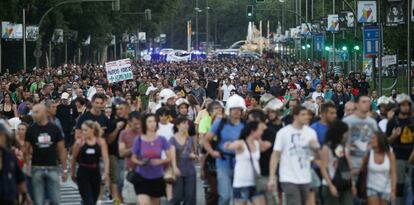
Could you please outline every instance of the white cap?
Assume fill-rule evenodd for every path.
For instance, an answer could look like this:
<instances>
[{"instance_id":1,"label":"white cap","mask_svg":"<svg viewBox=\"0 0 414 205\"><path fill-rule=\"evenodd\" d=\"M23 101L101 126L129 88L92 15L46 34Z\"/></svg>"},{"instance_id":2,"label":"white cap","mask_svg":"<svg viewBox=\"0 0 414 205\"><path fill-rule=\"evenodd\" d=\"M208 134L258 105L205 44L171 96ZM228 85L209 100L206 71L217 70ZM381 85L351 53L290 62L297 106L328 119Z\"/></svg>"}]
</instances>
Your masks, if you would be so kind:
<instances>
[{"instance_id":1,"label":"white cap","mask_svg":"<svg viewBox=\"0 0 414 205\"><path fill-rule=\"evenodd\" d=\"M70 96L67 92L64 92L63 94L62 92L61 99L69 99L69 95Z\"/></svg>"}]
</instances>

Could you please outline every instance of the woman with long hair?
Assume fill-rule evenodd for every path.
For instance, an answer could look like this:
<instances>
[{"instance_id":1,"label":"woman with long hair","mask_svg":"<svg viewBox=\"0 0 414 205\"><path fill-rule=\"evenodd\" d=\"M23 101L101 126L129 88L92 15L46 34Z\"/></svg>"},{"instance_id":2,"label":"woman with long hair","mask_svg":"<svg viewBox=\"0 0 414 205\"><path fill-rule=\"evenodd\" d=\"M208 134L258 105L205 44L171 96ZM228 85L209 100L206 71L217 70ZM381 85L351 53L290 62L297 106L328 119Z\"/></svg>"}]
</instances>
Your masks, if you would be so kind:
<instances>
[{"instance_id":1,"label":"woman with long hair","mask_svg":"<svg viewBox=\"0 0 414 205\"><path fill-rule=\"evenodd\" d=\"M197 115L200 110L201 109L199 104L195 96L191 94L188 94L187 97L188 103L189 101L188 114L188 119L192 121L194 121L195 120Z\"/></svg>"},{"instance_id":2,"label":"woman with long hair","mask_svg":"<svg viewBox=\"0 0 414 205\"><path fill-rule=\"evenodd\" d=\"M191 205L196 204L196 174L194 161L198 158L196 154L196 144L197 144L194 140L193 136L189 136L188 133L189 126L188 119L184 117L179 117L175 122L174 128L175 136L169 140L174 157L175 156L172 162L174 172L178 175L176 180L173 186L173 197L170 201L170 204L174 205L178 205L182 203L185 205Z\"/></svg>"},{"instance_id":3,"label":"woman with long hair","mask_svg":"<svg viewBox=\"0 0 414 205\"><path fill-rule=\"evenodd\" d=\"M6 92L3 99L0 103L0 113L9 119L14 118L12 117L17 117L18 115L17 109L17 105L15 103L12 99L12 97L10 93Z\"/></svg>"},{"instance_id":4,"label":"woman with long hair","mask_svg":"<svg viewBox=\"0 0 414 205\"><path fill-rule=\"evenodd\" d=\"M390 148L387 137L383 133L378 131L374 133L370 143L371 149L368 154L364 156L363 161L363 168L366 163L367 179L367 199L368 205L387 205L392 201L396 199L397 180L396 165L396 159L394 154Z\"/></svg>"},{"instance_id":5,"label":"woman with long hair","mask_svg":"<svg viewBox=\"0 0 414 205\"><path fill-rule=\"evenodd\" d=\"M72 178L78 185L80 194L84 205L96 205L100 191L101 180L103 180L108 183L109 181L109 163L108 148L105 139L102 138L103 131L99 123L87 119L82 125L82 131L83 137L76 141L73 147L71 166L71 174ZM104 164L104 172L101 177L99 162L102 157ZM75 175L76 167L76 162L78 165L77 173Z\"/></svg>"},{"instance_id":6,"label":"woman with long hair","mask_svg":"<svg viewBox=\"0 0 414 205\"><path fill-rule=\"evenodd\" d=\"M165 196L166 185L163 177L164 175L164 167L171 162L172 156L170 145L164 137L157 135L157 130L158 126L156 116L155 114L149 113L142 116L141 123L142 135L135 140L132 151L133 155L132 158L132 162L137 165L134 171L137 179L134 183L135 191L138 197L138 203L141 205L160 205L160 197ZM163 150L167 154L166 159L161 158Z\"/></svg>"},{"instance_id":7,"label":"woman with long hair","mask_svg":"<svg viewBox=\"0 0 414 205\"><path fill-rule=\"evenodd\" d=\"M230 150L236 150L236 155L235 157L236 161L234 169L233 188L233 192L234 200L236 205L246 205L250 201L254 205L265 205L266 203L264 192L256 191L255 176L260 174L260 167L259 165L260 153L264 149L261 143L261 137L266 127L265 123L254 121L248 123L243 129L240 136L240 139L233 142L224 144L224 148Z\"/></svg>"},{"instance_id":8,"label":"woman with long hair","mask_svg":"<svg viewBox=\"0 0 414 205\"><path fill-rule=\"evenodd\" d=\"M320 169L323 177L322 184L322 195L325 200L326 204L351 205L352 203L352 191L353 185L351 177L348 180L348 186L343 186L337 183L337 178L336 174L341 174L342 171L347 169L340 170L341 166L342 167L348 168L348 173L351 174L350 164L349 157L345 153L345 145L348 133L348 127L343 121L335 120L327 129L325 141L320 154L321 158L321 164Z\"/></svg>"}]
</instances>

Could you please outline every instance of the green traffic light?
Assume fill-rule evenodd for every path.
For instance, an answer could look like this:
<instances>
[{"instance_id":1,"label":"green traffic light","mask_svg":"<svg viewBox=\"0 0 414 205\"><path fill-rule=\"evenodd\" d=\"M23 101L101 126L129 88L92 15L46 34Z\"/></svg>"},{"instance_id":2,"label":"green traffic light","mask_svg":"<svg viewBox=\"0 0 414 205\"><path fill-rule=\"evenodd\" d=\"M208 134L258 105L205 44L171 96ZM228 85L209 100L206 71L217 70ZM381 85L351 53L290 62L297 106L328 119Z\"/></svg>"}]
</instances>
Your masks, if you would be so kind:
<instances>
[{"instance_id":1,"label":"green traffic light","mask_svg":"<svg viewBox=\"0 0 414 205\"><path fill-rule=\"evenodd\" d=\"M248 13L247 16L250 17L252 16L252 13Z\"/></svg>"},{"instance_id":2,"label":"green traffic light","mask_svg":"<svg viewBox=\"0 0 414 205\"><path fill-rule=\"evenodd\" d=\"M302 46L302 49L305 50L307 48L304 46Z\"/></svg>"},{"instance_id":3,"label":"green traffic light","mask_svg":"<svg viewBox=\"0 0 414 205\"><path fill-rule=\"evenodd\" d=\"M325 48L325 51L329 51L330 49L329 45L328 47L327 45Z\"/></svg>"},{"instance_id":4,"label":"green traffic light","mask_svg":"<svg viewBox=\"0 0 414 205\"><path fill-rule=\"evenodd\" d=\"M360 49L360 48L357 44L355 47L354 45L354 50L359 51Z\"/></svg>"},{"instance_id":5,"label":"green traffic light","mask_svg":"<svg viewBox=\"0 0 414 205\"><path fill-rule=\"evenodd\" d=\"M312 46L310 44L306 44L306 47L309 48Z\"/></svg>"},{"instance_id":6,"label":"green traffic light","mask_svg":"<svg viewBox=\"0 0 414 205\"><path fill-rule=\"evenodd\" d=\"M343 46L342 49L343 51L347 51L347 47L345 46Z\"/></svg>"}]
</instances>

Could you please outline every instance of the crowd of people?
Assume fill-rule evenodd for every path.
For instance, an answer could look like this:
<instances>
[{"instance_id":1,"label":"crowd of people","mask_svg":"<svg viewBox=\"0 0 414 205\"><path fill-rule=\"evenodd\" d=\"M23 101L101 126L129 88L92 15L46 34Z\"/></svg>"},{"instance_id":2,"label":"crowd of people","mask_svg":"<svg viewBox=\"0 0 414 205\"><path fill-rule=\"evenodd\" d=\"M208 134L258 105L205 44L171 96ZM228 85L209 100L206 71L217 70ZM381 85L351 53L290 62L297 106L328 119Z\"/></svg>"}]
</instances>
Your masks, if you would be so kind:
<instances>
[{"instance_id":1,"label":"crowd of people","mask_svg":"<svg viewBox=\"0 0 414 205\"><path fill-rule=\"evenodd\" d=\"M97 65L65 65L55 68L36 69L31 72L5 73L0 76L0 204L59 205L59 188L61 181L71 180L77 184L83 205L94 205L105 198L104 188L108 187L113 204L144 205L173 204L242 205L253 204L320 205L383 204L406 204L414 183L411 176L414 159L414 127L412 103L414 93L406 94L393 91L391 96L379 96L372 90L365 75L356 72L346 75L329 73L317 63L299 62L284 62L276 60L228 59L216 60L211 59L192 62L133 62L134 79L110 84L106 78L105 67ZM203 201L197 201L197 182L199 176L205 187Z\"/></svg>"}]
</instances>

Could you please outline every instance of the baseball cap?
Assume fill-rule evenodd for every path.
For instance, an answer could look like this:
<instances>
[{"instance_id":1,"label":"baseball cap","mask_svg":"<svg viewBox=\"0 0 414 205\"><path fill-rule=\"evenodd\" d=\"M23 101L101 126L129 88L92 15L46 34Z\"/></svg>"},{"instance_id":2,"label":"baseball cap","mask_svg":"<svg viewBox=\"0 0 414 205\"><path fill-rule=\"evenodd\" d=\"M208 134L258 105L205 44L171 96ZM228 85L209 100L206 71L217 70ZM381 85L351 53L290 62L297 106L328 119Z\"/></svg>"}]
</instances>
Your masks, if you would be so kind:
<instances>
[{"instance_id":1,"label":"baseball cap","mask_svg":"<svg viewBox=\"0 0 414 205\"><path fill-rule=\"evenodd\" d=\"M67 92L63 92L65 93L62 93L61 98L62 99L69 99L69 94Z\"/></svg>"}]
</instances>

